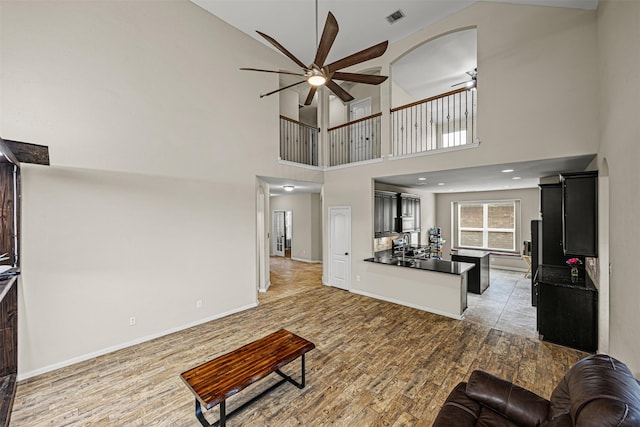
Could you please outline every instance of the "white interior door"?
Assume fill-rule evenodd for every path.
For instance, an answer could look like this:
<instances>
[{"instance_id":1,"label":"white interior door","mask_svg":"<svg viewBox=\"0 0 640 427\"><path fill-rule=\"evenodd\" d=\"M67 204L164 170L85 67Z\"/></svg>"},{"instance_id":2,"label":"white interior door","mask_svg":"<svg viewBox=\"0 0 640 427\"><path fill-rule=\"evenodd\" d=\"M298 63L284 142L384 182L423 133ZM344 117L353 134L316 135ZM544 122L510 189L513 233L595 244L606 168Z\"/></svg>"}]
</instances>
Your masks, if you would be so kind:
<instances>
[{"instance_id":1,"label":"white interior door","mask_svg":"<svg viewBox=\"0 0 640 427\"><path fill-rule=\"evenodd\" d=\"M351 146L350 153L352 162L367 160L372 159L372 129L371 120L360 122L350 126L350 134ZM350 121L358 120L370 116L372 108L372 102L370 97L357 101L350 104Z\"/></svg>"},{"instance_id":2,"label":"white interior door","mask_svg":"<svg viewBox=\"0 0 640 427\"><path fill-rule=\"evenodd\" d=\"M329 269L329 284L334 287L350 290L351 265L351 207L329 207L329 254L330 258Z\"/></svg>"},{"instance_id":3,"label":"white interior door","mask_svg":"<svg viewBox=\"0 0 640 427\"><path fill-rule=\"evenodd\" d=\"M278 256L285 256L285 211L273 211L272 218L272 229L272 233L273 237L272 242L272 249L273 255Z\"/></svg>"}]
</instances>

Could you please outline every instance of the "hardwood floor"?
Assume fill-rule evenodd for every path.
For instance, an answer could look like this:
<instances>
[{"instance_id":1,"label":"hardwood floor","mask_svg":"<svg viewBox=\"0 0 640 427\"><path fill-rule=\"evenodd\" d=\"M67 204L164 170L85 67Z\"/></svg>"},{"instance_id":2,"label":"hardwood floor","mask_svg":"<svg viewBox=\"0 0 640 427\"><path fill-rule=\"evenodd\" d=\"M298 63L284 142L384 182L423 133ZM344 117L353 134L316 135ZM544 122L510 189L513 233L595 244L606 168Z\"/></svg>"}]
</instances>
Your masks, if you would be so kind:
<instances>
[{"instance_id":1,"label":"hardwood floor","mask_svg":"<svg viewBox=\"0 0 640 427\"><path fill-rule=\"evenodd\" d=\"M179 377L181 372L281 328L285 328L315 343L316 348L307 354L307 387L302 390L285 384L228 422L229 426L329 426L429 426L447 395L457 382L467 379L473 369L482 369L513 381L547 398L566 370L587 354L464 320L459 321L331 288L321 284L321 265L278 259L272 265L271 289L260 297L260 305L252 309L27 380L18 385L11 426L199 426L194 414L194 399ZM275 376L257 383L230 399L227 408L231 410L280 378ZM300 366L296 361L283 369L297 378ZM218 419L216 408L206 415L211 420Z\"/></svg>"}]
</instances>

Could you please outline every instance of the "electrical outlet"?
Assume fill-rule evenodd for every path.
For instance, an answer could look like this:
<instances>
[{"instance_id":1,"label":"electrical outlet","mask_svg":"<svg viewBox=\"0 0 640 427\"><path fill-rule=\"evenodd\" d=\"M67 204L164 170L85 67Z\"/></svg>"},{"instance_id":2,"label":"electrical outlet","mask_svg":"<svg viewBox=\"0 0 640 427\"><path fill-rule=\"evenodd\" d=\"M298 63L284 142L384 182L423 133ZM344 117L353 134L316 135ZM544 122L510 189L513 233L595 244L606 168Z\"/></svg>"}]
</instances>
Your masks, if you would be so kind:
<instances>
[{"instance_id":1,"label":"electrical outlet","mask_svg":"<svg viewBox=\"0 0 640 427\"><path fill-rule=\"evenodd\" d=\"M134 326L136 323L136 318L135 316L131 316L129 320L129 324L130 326Z\"/></svg>"},{"instance_id":2,"label":"electrical outlet","mask_svg":"<svg viewBox=\"0 0 640 427\"><path fill-rule=\"evenodd\" d=\"M197 300L196 303L196 308L202 308L202 300Z\"/></svg>"}]
</instances>

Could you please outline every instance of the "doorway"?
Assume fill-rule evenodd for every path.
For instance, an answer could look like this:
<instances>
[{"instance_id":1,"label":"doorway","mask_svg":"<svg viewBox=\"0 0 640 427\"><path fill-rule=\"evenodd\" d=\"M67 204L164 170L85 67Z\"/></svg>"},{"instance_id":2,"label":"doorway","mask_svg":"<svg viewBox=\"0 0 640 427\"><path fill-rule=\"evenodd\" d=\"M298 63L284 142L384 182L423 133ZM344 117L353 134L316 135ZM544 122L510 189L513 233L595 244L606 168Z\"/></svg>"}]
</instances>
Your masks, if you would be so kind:
<instances>
[{"instance_id":1,"label":"doorway","mask_svg":"<svg viewBox=\"0 0 640 427\"><path fill-rule=\"evenodd\" d=\"M350 290L351 272L351 207L329 207L329 285L335 287L346 290Z\"/></svg>"},{"instance_id":2,"label":"doorway","mask_svg":"<svg viewBox=\"0 0 640 427\"><path fill-rule=\"evenodd\" d=\"M292 240L293 236L292 223L292 212L290 211L274 210L272 216L272 234L274 238L272 240L272 256L291 257Z\"/></svg>"},{"instance_id":3,"label":"doorway","mask_svg":"<svg viewBox=\"0 0 640 427\"><path fill-rule=\"evenodd\" d=\"M372 123L368 119L350 126L350 138L351 142L350 147L350 162L356 162L370 159L373 157L372 150L372 144L373 140L372 135ZM350 104L349 115L349 121L352 122L370 116L372 109L372 99L369 97L364 99L356 101Z\"/></svg>"}]
</instances>

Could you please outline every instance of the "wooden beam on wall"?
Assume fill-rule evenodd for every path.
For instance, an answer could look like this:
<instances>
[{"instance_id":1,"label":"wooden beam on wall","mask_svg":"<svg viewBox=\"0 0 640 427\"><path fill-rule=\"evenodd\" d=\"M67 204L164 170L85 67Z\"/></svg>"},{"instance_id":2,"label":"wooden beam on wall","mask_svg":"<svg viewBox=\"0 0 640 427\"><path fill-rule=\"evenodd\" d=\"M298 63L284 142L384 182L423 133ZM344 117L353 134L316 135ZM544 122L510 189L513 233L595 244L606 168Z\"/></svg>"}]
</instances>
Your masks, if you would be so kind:
<instances>
[{"instance_id":1,"label":"wooden beam on wall","mask_svg":"<svg viewBox=\"0 0 640 427\"><path fill-rule=\"evenodd\" d=\"M6 148L8 148L18 162L23 163L30 163L50 166L49 159L49 155L48 146L40 145L9 140L0 139ZM7 153L4 154L10 158Z\"/></svg>"}]
</instances>

